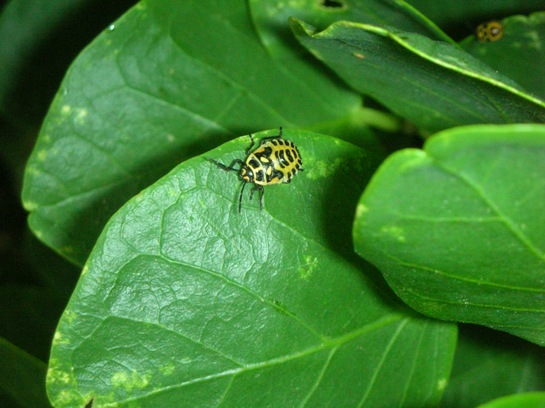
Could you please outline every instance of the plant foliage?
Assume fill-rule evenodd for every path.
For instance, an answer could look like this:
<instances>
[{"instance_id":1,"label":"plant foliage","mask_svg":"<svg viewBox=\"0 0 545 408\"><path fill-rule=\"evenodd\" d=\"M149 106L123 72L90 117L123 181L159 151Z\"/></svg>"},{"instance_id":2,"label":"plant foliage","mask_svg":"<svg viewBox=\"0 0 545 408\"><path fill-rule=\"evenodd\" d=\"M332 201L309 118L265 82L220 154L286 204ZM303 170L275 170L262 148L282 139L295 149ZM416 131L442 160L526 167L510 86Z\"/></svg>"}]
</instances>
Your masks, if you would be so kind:
<instances>
[{"instance_id":1,"label":"plant foliage","mask_svg":"<svg viewBox=\"0 0 545 408\"><path fill-rule=\"evenodd\" d=\"M386 0L323 1L221 0L182 1L148 0L126 4L127 12L111 11L111 20L81 42L79 55L55 59L65 79L57 83L51 69L36 64L48 50L61 49L63 29L77 26L93 2L10 0L0 16L0 53L6 64L0 80L0 125L9 137L2 144L2 159L11 176L5 197L20 189L31 233L58 256L24 233L6 242L25 243L0 253L10 261L3 268L1 354L6 378L0 382L0 403L42 407L47 399L54 407L115 406L289 407L293 406L502 407L543 402L545 326L545 107L544 62L545 14L536 0L519 7L508 1L445 1L439 9L430 2ZM300 150L303 167L289 184L265 185L263 203L251 182L244 189L240 214L237 205L243 182L237 171L223 171L209 159L239 168L263 138L276 136L280 129ZM474 34L478 25L492 19L503 25L499 41L479 42ZM7 221L17 201L5 199L0 212ZM39 73L51 79L38 92ZM33 147L21 177L22 162ZM36 141L33 127L41 123ZM26 271L15 278L11 270Z\"/></svg>"}]
</instances>

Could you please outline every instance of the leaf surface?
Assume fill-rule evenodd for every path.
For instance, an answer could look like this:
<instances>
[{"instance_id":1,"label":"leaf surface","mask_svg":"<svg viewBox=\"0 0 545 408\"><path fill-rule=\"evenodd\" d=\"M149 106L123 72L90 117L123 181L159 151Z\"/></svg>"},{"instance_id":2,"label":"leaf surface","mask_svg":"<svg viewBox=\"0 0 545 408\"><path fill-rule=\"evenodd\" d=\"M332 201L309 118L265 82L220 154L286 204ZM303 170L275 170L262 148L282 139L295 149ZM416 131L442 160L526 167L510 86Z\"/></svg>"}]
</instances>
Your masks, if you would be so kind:
<instances>
[{"instance_id":1,"label":"leaf surface","mask_svg":"<svg viewBox=\"0 0 545 408\"><path fill-rule=\"evenodd\" d=\"M97 404L157 406L312 406L335 403L341 406L374 405L379 404L421 406L437 404L447 380L454 349L456 326L415 315L395 298L372 266L358 259L351 251L350 229L360 187L369 178L377 163L363 150L339 140L307 132L284 130L284 136L300 148L304 169L288 184L265 187L264 209L260 212L257 200L250 201L247 187L240 215L237 206L240 184L234 172L225 172L199 156L187 161L129 202L110 220L93 252L56 333L48 377L48 393L57 407L80 405L93 397ZM244 137L225 144L205 156L226 163L243 156L250 138Z\"/></svg>"},{"instance_id":2,"label":"leaf surface","mask_svg":"<svg viewBox=\"0 0 545 408\"><path fill-rule=\"evenodd\" d=\"M248 11L244 2L207 1L189 2L151 0L141 2L102 33L77 59L68 72L44 122L38 141L26 168L22 200L30 214L29 223L34 233L44 242L77 264L83 264L107 220L127 200L170 170L177 164L234 136L265 128L295 125L302 127L318 123L330 123L358 109L362 99L325 75L308 75L308 81L301 81L268 54L259 42L248 19Z\"/></svg>"},{"instance_id":3,"label":"leaf surface","mask_svg":"<svg viewBox=\"0 0 545 408\"><path fill-rule=\"evenodd\" d=\"M345 22L334 23L322 32L317 32L315 28L299 20L292 19L291 24L296 37L314 55L332 69L353 88L376 99L396 113L404 117L424 131L433 132L460 125L485 123L545 122L545 104L540 100L524 92L521 87L508 78L501 75L480 61L456 47L416 34L364 24Z\"/></svg>"},{"instance_id":4,"label":"leaf surface","mask_svg":"<svg viewBox=\"0 0 545 408\"><path fill-rule=\"evenodd\" d=\"M270 52L281 57L300 51L300 47L293 47L296 41L293 37L289 28L288 21L290 17L295 17L322 29L335 22L343 20L361 23L396 27L403 30L422 34L436 39L451 40L429 20L419 13L406 2L389 0L353 0L349 2L344 0L336 1L299 0L287 2L280 2L272 0L249 0L250 8L261 40Z\"/></svg>"},{"instance_id":5,"label":"leaf surface","mask_svg":"<svg viewBox=\"0 0 545 408\"><path fill-rule=\"evenodd\" d=\"M468 325L459 325L459 334L456 352L451 375L440 405L443 408L453 408L474 407L500 397L516 393L545 390L545 350L541 347L529 343L516 337L480 326Z\"/></svg>"},{"instance_id":6,"label":"leaf surface","mask_svg":"<svg viewBox=\"0 0 545 408\"><path fill-rule=\"evenodd\" d=\"M545 76L545 12L538 12L528 16L513 16L500 21L503 27L503 36L496 42L480 42L475 39L466 41L462 44L467 52L482 60L495 69L519 83L529 93L541 99L545 98L545 84L543 80Z\"/></svg>"},{"instance_id":7,"label":"leaf surface","mask_svg":"<svg viewBox=\"0 0 545 408\"><path fill-rule=\"evenodd\" d=\"M481 324L516 335L541 345L545 344L545 217L545 161L545 127L541 125L497 125L464 127L445 131L429 140L423 151L414 149L403 150L390 157L379 169L360 200L354 230L355 247L358 253L379 268L394 291L409 305L422 313L442 319Z\"/></svg>"}]
</instances>

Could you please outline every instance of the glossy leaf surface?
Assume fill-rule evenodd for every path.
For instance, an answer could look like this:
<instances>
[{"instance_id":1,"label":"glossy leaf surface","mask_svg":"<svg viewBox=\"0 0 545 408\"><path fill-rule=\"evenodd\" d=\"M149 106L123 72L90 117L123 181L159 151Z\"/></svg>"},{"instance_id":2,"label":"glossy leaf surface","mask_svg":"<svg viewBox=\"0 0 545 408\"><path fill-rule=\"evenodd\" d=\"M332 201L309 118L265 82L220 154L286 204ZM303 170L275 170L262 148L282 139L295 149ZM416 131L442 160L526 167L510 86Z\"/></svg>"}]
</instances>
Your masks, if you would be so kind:
<instances>
[{"instance_id":1,"label":"glossy leaf surface","mask_svg":"<svg viewBox=\"0 0 545 408\"><path fill-rule=\"evenodd\" d=\"M294 17L305 21L321 29L325 29L330 24L342 20L375 25L396 27L403 30L422 34L437 39L449 40L432 22L416 11L408 3L391 0L374 0L330 1L298 0L287 2L280 2L272 0L250 0L249 2L253 18L256 24L261 40L270 52L281 57L296 52L300 52L300 47L294 47L295 40L292 35L288 23L289 18Z\"/></svg>"},{"instance_id":2,"label":"glossy leaf surface","mask_svg":"<svg viewBox=\"0 0 545 408\"><path fill-rule=\"evenodd\" d=\"M537 125L463 127L442 132L427 142L423 151L414 149L400 151L389 158L377 172L360 200L354 230L356 251L380 269L393 289L405 302L422 313L442 319L481 324L511 333L541 345L545 345L545 217L545 160L545 127Z\"/></svg>"},{"instance_id":3,"label":"glossy leaf surface","mask_svg":"<svg viewBox=\"0 0 545 408\"><path fill-rule=\"evenodd\" d=\"M501 75L480 61L456 47L415 34L363 24L340 22L333 24L320 33L315 28L301 21L292 19L292 28L299 41L315 56L332 69L353 88L376 99L394 112L404 117L424 131L433 132L460 125L482 123L545 122L545 105L542 101L527 94L509 78Z\"/></svg>"},{"instance_id":4,"label":"glossy leaf surface","mask_svg":"<svg viewBox=\"0 0 545 408\"><path fill-rule=\"evenodd\" d=\"M109 222L92 254L56 333L48 377L49 395L57 407L76 406L93 398L98 405L116 402L119 406L314 406L333 403L344 406L387 404L391 406L421 406L437 404L447 380L455 344L456 326L417 315L396 300L375 269L352 254L350 236L353 214L362 185L368 180L376 164L362 149L338 140L308 132L284 130L284 137L293 141L301 152L304 170L295 176L292 183L266 187L263 211L245 192L241 214L236 207L241 184L234 172L225 172L200 156L185 162L124 206ZM250 138L242 137L205 155L225 163L242 156Z\"/></svg>"},{"instance_id":5,"label":"glossy leaf surface","mask_svg":"<svg viewBox=\"0 0 545 408\"><path fill-rule=\"evenodd\" d=\"M34 233L45 243L76 263L83 264L107 220L123 203L182 161L237 135L266 128L295 125L302 127L320 123L330 123L358 109L362 99L325 75L309 74L304 82L293 76L289 68L277 62L264 50L252 28L245 1L216 1L182 2L150 0L141 2L102 33L76 60L67 74L43 125L40 136L26 169L23 198L26 209L30 212L29 223Z\"/></svg>"}]
</instances>

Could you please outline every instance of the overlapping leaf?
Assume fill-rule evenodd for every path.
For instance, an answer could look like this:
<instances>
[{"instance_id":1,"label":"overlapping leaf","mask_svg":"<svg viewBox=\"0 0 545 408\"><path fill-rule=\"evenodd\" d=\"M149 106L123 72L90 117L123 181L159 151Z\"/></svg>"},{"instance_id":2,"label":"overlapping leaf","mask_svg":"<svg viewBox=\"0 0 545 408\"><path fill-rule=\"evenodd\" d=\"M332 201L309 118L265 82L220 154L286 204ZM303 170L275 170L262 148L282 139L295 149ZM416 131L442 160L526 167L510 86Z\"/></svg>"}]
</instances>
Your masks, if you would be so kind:
<instances>
[{"instance_id":1,"label":"overlapping leaf","mask_svg":"<svg viewBox=\"0 0 545 408\"><path fill-rule=\"evenodd\" d=\"M470 325L460 325L458 342L451 376L440 406L444 408L475 407L486 402L509 394L541 390L545 390L545 349L504 333L478 326Z\"/></svg>"},{"instance_id":2,"label":"overlapping leaf","mask_svg":"<svg viewBox=\"0 0 545 408\"><path fill-rule=\"evenodd\" d=\"M356 250L365 258L380 268L390 285L404 301L422 313L443 319L477 323L508 332L539 344L545 344L545 216L545 185L543 175L545 171L545 127L538 125L513 125L509 126L478 126L453 129L432 137L423 150L406 150L398 152L388 159L374 177L360 201L354 232Z\"/></svg>"},{"instance_id":3,"label":"overlapping leaf","mask_svg":"<svg viewBox=\"0 0 545 408\"><path fill-rule=\"evenodd\" d=\"M292 27L299 41L313 54L331 68L353 88L376 99L423 130L433 132L460 125L481 123L545 122L545 103L526 93L510 79L499 74L483 63L456 47L415 34L391 30L369 25L346 22L335 23L322 32L317 32L313 27L294 19Z\"/></svg>"},{"instance_id":4,"label":"overlapping leaf","mask_svg":"<svg viewBox=\"0 0 545 408\"><path fill-rule=\"evenodd\" d=\"M300 47L294 47L295 40L290 32L288 23L289 17L295 17L322 29L335 22L342 20L384 26L393 26L406 31L418 33L437 39L447 41L451 40L435 26L435 24L417 11L406 2L390 0L353 0L349 2L343 0L334 1L299 0L287 2L280 2L272 0L249 0L251 12L262 41L269 51L281 58L300 52Z\"/></svg>"},{"instance_id":5,"label":"overlapping leaf","mask_svg":"<svg viewBox=\"0 0 545 408\"><path fill-rule=\"evenodd\" d=\"M288 67L279 64L264 50L253 32L245 3L241 1L169 2L150 0L141 2L96 39L76 60L68 73L44 123L39 139L26 169L23 198L26 209L30 211L29 225L40 239L76 263L83 263L108 218L128 199L182 161L233 136L265 128L333 122L360 107L360 97L329 79L328 74L309 73L304 82L293 76Z\"/></svg>"},{"instance_id":6,"label":"overlapping leaf","mask_svg":"<svg viewBox=\"0 0 545 408\"><path fill-rule=\"evenodd\" d=\"M545 12L537 12L527 17L519 15L508 18L501 21L503 28L503 35L498 41L492 42L466 41L462 44L467 52L484 61L493 68L516 81L529 93L541 98L545 98L545 83L543 79L545 75Z\"/></svg>"},{"instance_id":7,"label":"overlapping leaf","mask_svg":"<svg viewBox=\"0 0 545 408\"><path fill-rule=\"evenodd\" d=\"M350 230L360 188L370 176L376 164L362 149L340 141L307 132L284 130L284 136L299 145L304 169L290 184L266 187L264 209L244 196L242 213L238 214L237 201L240 184L235 174L224 172L200 157L185 162L124 206L108 223L87 265L56 333L48 377L49 394L56 406L80 406L92 399L98 404L167 406L318 406L330 402L340 406L424 406L437 404L448 377L455 339L455 326L415 315L394 298L374 268L351 254ZM208 155L226 163L241 156L250 138L240 138L222 146Z\"/></svg>"}]
</instances>

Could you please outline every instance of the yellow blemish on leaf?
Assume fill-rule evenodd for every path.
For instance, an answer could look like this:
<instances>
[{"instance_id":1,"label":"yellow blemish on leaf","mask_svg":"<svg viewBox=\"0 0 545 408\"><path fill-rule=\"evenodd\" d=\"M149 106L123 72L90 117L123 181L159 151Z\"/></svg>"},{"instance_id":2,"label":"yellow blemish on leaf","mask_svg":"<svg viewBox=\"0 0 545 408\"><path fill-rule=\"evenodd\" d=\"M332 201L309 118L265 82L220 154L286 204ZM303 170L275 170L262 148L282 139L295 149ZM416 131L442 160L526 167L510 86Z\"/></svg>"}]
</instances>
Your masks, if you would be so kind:
<instances>
[{"instance_id":1,"label":"yellow blemish on leaf","mask_svg":"<svg viewBox=\"0 0 545 408\"><path fill-rule=\"evenodd\" d=\"M43 233L41 230L34 229L36 230L33 230L34 235L39 239L42 239L44 234Z\"/></svg>"},{"instance_id":2,"label":"yellow blemish on leaf","mask_svg":"<svg viewBox=\"0 0 545 408\"><path fill-rule=\"evenodd\" d=\"M312 275L318 264L318 260L316 257L310 256L306 256L304 261L305 263L299 267L299 274L302 279L308 280Z\"/></svg>"},{"instance_id":3,"label":"yellow blemish on leaf","mask_svg":"<svg viewBox=\"0 0 545 408\"><path fill-rule=\"evenodd\" d=\"M365 58L364 54L357 52L353 52L352 55L359 59L363 59Z\"/></svg>"},{"instance_id":4,"label":"yellow blemish on leaf","mask_svg":"<svg viewBox=\"0 0 545 408\"><path fill-rule=\"evenodd\" d=\"M80 124L84 124L85 122L85 118L87 117L88 113L87 109L83 108L80 108L76 109L76 115L75 120Z\"/></svg>"},{"instance_id":5,"label":"yellow blemish on leaf","mask_svg":"<svg viewBox=\"0 0 545 408\"><path fill-rule=\"evenodd\" d=\"M61 333L62 332L56 331L54 334L53 340L53 344L55 344L60 343L63 337Z\"/></svg>"},{"instance_id":6,"label":"yellow blemish on leaf","mask_svg":"<svg viewBox=\"0 0 545 408\"><path fill-rule=\"evenodd\" d=\"M85 265L82 270L81 273L82 276L87 274L89 270L89 267L86 265Z\"/></svg>"},{"instance_id":7,"label":"yellow blemish on leaf","mask_svg":"<svg viewBox=\"0 0 545 408\"><path fill-rule=\"evenodd\" d=\"M135 389L139 389L144 388L149 385L150 375L142 375L136 371L132 370L130 373L126 372L118 372L113 374L112 379L112 384L116 387L122 387L127 391L131 391Z\"/></svg>"},{"instance_id":8,"label":"yellow blemish on leaf","mask_svg":"<svg viewBox=\"0 0 545 408\"><path fill-rule=\"evenodd\" d=\"M56 359L51 359L49 363L49 369L47 374L47 378L48 382L51 382L63 384L63 385L68 384L72 381L72 377L69 372L65 371L66 370L59 369L59 361Z\"/></svg>"},{"instance_id":9,"label":"yellow blemish on leaf","mask_svg":"<svg viewBox=\"0 0 545 408\"><path fill-rule=\"evenodd\" d=\"M168 135L167 133L167 140L169 143L173 143L176 139L174 135L169 133Z\"/></svg>"},{"instance_id":10,"label":"yellow blemish on leaf","mask_svg":"<svg viewBox=\"0 0 545 408\"><path fill-rule=\"evenodd\" d=\"M66 372L62 371L58 372L56 370L56 374L54 378L58 381L57 382L65 384L69 384L70 383L72 379L70 375Z\"/></svg>"},{"instance_id":11,"label":"yellow blemish on leaf","mask_svg":"<svg viewBox=\"0 0 545 408\"><path fill-rule=\"evenodd\" d=\"M447 380L443 378L440 378L437 384L437 388L440 392L441 391L445 389L447 384Z\"/></svg>"},{"instance_id":12,"label":"yellow blemish on leaf","mask_svg":"<svg viewBox=\"0 0 545 408\"><path fill-rule=\"evenodd\" d=\"M362 217L362 216L368 212L369 212L369 208L363 204L358 204L356 210L356 218Z\"/></svg>"},{"instance_id":13,"label":"yellow blemish on leaf","mask_svg":"<svg viewBox=\"0 0 545 408\"><path fill-rule=\"evenodd\" d=\"M168 364L170 365L163 366L159 368L159 370L163 375L167 376L171 375L174 371L175 370L175 366L172 364Z\"/></svg>"},{"instance_id":14,"label":"yellow blemish on leaf","mask_svg":"<svg viewBox=\"0 0 545 408\"><path fill-rule=\"evenodd\" d=\"M63 105L61 108L61 114L65 115L69 115L71 112L71 106L69 105Z\"/></svg>"},{"instance_id":15,"label":"yellow blemish on leaf","mask_svg":"<svg viewBox=\"0 0 545 408\"><path fill-rule=\"evenodd\" d=\"M528 38L527 46L528 48L532 48L537 50L541 50L541 42L539 36L539 34L534 30L530 31L529 31L524 34L525 37Z\"/></svg>"},{"instance_id":16,"label":"yellow blemish on leaf","mask_svg":"<svg viewBox=\"0 0 545 408\"><path fill-rule=\"evenodd\" d=\"M39 207L38 204L32 201L23 201L23 205L26 210L30 212L34 211L35 210ZM36 233L38 232L34 231L35 234L38 234Z\"/></svg>"},{"instance_id":17,"label":"yellow blemish on leaf","mask_svg":"<svg viewBox=\"0 0 545 408\"><path fill-rule=\"evenodd\" d=\"M70 324L74 322L78 315L72 311L68 310L66 310L64 314L64 318L65 318L68 324Z\"/></svg>"},{"instance_id":18,"label":"yellow blemish on leaf","mask_svg":"<svg viewBox=\"0 0 545 408\"><path fill-rule=\"evenodd\" d=\"M335 169L339 166L341 162L340 159L335 159L333 162L317 161L308 166L309 170L308 172L305 167L305 176L313 180L317 180L318 179L327 177L332 174Z\"/></svg>"},{"instance_id":19,"label":"yellow blemish on leaf","mask_svg":"<svg viewBox=\"0 0 545 408\"><path fill-rule=\"evenodd\" d=\"M37 160L40 161L45 161L48 155L48 152L45 150L41 150L37 152Z\"/></svg>"},{"instance_id":20,"label":"yellow blemish on leaf","mask_svg":"<svg viewBox=\"0 0 545 408\"><path fill-rule=\"evenodd\" d=\"M65 246L61 248L61 252L68 254L70 254L74 252L74 247L70 246Z\"/></svg>"},{"instance_id":21,"label":"yellow blemish on leaf","mask_svg":"<svg viewBox=\"0 0 545 408\"><path fill-rule=\"evenodd\" d=\"M79 396L75 393L71 391L65 390L63 390L58 393L54 401L53 401L55 406L77 406L81 402Z\"/></svg>"},{"instance_id":22,"label":"yellow blemish on leaf","mask_svg":"<svg viewBox=\"0 0 545 408\"><path fill-rule=\"evenodd\" d=\"M396 226L386 226L381 229L382 234L388 235L400 242L405 242L406 238L404 234L404 229L400 227Z\"/></svg>"}]
</instances>

